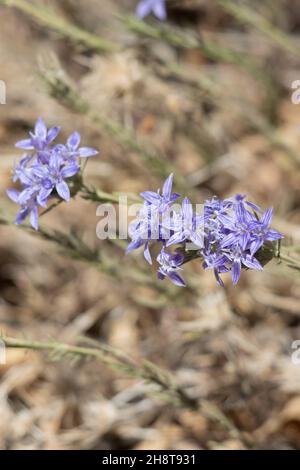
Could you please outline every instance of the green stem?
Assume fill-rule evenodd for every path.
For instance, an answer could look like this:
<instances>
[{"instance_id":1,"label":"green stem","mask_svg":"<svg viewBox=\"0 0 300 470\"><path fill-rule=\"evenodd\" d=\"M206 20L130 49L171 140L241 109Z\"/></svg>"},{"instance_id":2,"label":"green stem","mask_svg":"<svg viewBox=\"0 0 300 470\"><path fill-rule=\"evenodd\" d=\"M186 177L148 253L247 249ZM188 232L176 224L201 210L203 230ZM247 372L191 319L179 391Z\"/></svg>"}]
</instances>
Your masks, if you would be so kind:
<instances>
[{"instance_id":1,"label":"green stem","mask_svg":"<svg viewBox=\"0 0 300 470\"><path fill-rule=\"evenodd\" d=\"M289 36L269 22L268 20L252 9L245 5L238 4L236 0L218 0L218 2L224 9L240 22L248 24L252 26L264 34L283 49L297 57L300 58L300 50L298 45L291 40Z\"/></svg>"},{"instance_id":2,"label":"green stem","mask_svg":"<svg viewBox=\"0 0 300 470\"><path fill-rule=\"evenodd\" d=\"M0 4L9 7L13 7L30 16L42 25L51 29L58 33L62 36L70 39L100 53L107 52L113 52L119 50L119 46L96 35L88 32L75 25L70 23L57 13L57 14L43 6L23 0L0 0Z\"/></svg>"},{"instance_id":3,"label":"green stem","mask_svg":"<svg viewBox=\"0 0 300 470\"><path fill-rule=\"evenodd\" d=\"M246 446L251 446L252 442L247 438L237 429L232 421L214 404L207 400L200 400L190 397L182 386L178 384L173 376L160 368L155 364L145 359L140 363L124 354L124 353L110 346L87 338L82 339L88 343L90 343L95 347L75 346L59 342L40 342L3 336L1 339L7 348L12 348L32 350L47 351L53 354L57 357L79 357L93 358L98 360L113 370L121 371L134 378L138 378L154 384L159 387L159 395L174 404L200 412L210 420L217 423L221 427L229 432L231 437L237 438L244 442Z\"/></svg>"}]
</instances>

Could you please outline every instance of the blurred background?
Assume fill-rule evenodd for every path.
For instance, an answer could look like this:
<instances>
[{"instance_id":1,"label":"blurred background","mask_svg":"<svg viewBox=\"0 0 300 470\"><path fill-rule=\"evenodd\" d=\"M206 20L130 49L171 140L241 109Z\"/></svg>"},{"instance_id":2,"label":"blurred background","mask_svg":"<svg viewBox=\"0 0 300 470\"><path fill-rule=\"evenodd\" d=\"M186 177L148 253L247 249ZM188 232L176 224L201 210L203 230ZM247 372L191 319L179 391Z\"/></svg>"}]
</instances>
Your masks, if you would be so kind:
<instances>
[{"instance_id":1,"label":"blurred background","mask_svg":"<svg viewBox=\"0 0 300 470\"><path fill-rule=\"evenodd\" d=\"M150 382L94 361L72 362L40 352L8 349L6 364L0 366L0 448L5 449L195 449L300 449L300 366L291 362L293 340L300 339L300 274L277 259L269 263L263 272L244 272L236 288L225 277L225 290L217 285L211 272L204 272L197 261L185 266L186 289L177 288L166 281L160 283L139 252L126 257L123 246L96 239L96 203L78 197L69 204L62 204L41 219L43 231L38 237L30 230L4 225L0 226L0 330L8 336L43 341L73 342L78 335L84 335L121 350L136 361L148 360L170 373L193 400L215 405L222 414L213 421L204 411L165 400L162 393ZM300 243L300 106L292 103L292 82L300 78L300 3L296 0L233 1L229 0L168 0L168 21L163 24L151 17L144 22L135 19L136 0L52 0L46 1L0 0L0 79L6 83L6 104L0 105L0 177L1 217L12 221L17 209L4 194L11 185L12 166L20 154L13 144L26 135L40 115L49 125L61 125L63 140L75 129L82 134L82 143L100 149L100 155L90 160L85 171L85 183L107 193L118 191L134 193L160 187L168 172L175 171L175 190L200 203L212 196L226 197L240 191L264 208L274 206L274 228L285 233L284 247ZM99 261L91 262L94 252ZM81 249L80 261L74 258Z\"/></svg>"}]
</instances>

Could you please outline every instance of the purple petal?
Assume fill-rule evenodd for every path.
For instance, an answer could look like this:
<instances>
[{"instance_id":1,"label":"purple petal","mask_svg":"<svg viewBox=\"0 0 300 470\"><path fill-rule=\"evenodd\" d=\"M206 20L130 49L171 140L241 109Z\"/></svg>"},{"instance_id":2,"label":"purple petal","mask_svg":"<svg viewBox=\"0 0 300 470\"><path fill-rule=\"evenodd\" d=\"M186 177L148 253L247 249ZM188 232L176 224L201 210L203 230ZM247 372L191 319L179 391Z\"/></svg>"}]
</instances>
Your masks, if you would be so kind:
<instances>
[{"instance_id":1,"label":"purple petal","mask_svg":"<svg viewBox=\"0 0 300 470\"><path fill-rule=\"evenodd\" d=\"M20 192L15 189L11 188L12 189L8 189L6 192L9 198L14 202L18 204Z\"/></svg>"},{"instance_id":2,"label":"purple petal","mask_svg":"<svg viewBox=\"0 0 300 470\"><path fill-rule=\"evenodd\" d=\"M34 130L35 130L35 135L41 139L43 140L46 139L47 135L47 128L42 118L38 118L37 122L36 122Z\"/></svg>"},{"instance_id":3,"label":"purple petal","mask_svg":"<svg viewBox=\"0 0 300 470\"><path fill-rule=\"evenodd\" d=\"M62 169L61 174L61 175L63 179L66 178L71 177L78 173L80 169L80 167L75 163L74 163Z\"/></svg>"},{"instance_id":4,"label":"purple petal","mask_svg":"<svg viewBox=\"0 0 300 470\"><path fill-rule=\"evenodd\" d=\"M247 267L251 269L262 270L264 269L256 258L254 258L248 254L242 258L242 263Z\"/></svg>"},{"instance_id":5,"label":"purple petal","mask_svg":"<svg viewBox=\"0 0 300 470\"><path fill-rule=\"evenodd\" d=\"M166 19L167 15L166 9L165 0L157 0L154 5L153 8L153 12L157 18L163 21Z\"/></svg>"},{"instance_id":6,"label":"purple petal","mask_svg":"<svg viewBox=\"0 0 300 470\"><path fill-rule=\"evenodd\" d=\"M35 207L31 210L30 217L30 223L35 230L38 230L38 210L37 206L33 206Z\"/></svg>"},{"instance_id":7,"label":"purple petal","mask_svg":"<svg viewBox=\"0 0 300 470\"><path fill-rule=\"evenodd\" d=\"M25 205L32 197L34 190L31 188L26 188L19 194L19 198L18 203L21 205Z\"/></svg>"},{"instance_id":8,"label":"purple petal","mask_svg":"<svg viewBox=\"0 0 300 470\"><path fill-rule=\"evenodd\" d=\"M136 9L136 15L140 18L142 19L151 13L152 10L153 0L143 0L141 1L140 1Z\"/></svg>"},{"instance_id":9,"label":"purple petal","mask_svg":"<svg viewBox=\"0 0 300 470\"><path fill-rule=\"evenodd\" d=\"M135 240L131 242L128 246L126 250L126 253L132 252L133 250L137 249L143 245L144 244L143 240L139 239L140 240Z\"/></svg>"},{"instance_id":10,"label":"purple petal","mask_svg":"<svg viewBox=\"0 0 300 470\"><path fill-rule=\"evenodd\" d=\"M60 131L60 127L53 127L49 129L46 140L47 144L49 144L54 140L55 140Z\"/></svg>"},{"instance_id":11,"label":"purple petal","mask_svg":"<svg viewBox=\"0 0 300 470\"><path fill-rule=\"evenodd\" d=\"M178 244L184 242L186 238L183 232L177 232L179 233L175 233L172 237L170 237L166 244L166 246L169 246L173 244Z\"/></svg>"},{"instance_id":12,"label":"purple petal","mask_svg":"<svg viewBox=\"0 0 300 470\"><path fill-rule=\"evenodd\" d=\"M22 223L25 219L29 213L29 209L28 208L24 208L19 211L16 217L16 224L18 225Z\"/></svg>"},{"instance_id":13,"label":"purple petal","mask_svg":"<svg viewBox=\"0 0 300 470\"><path fill-rule=\"evenodd\" d=\"M204 242L202 237L194 231L190 233L190 236L191 240L194 244L200 248L203 248Z\"/></svg>"},{"instance_id":14,"label":"purple petal","mask_svg":"<svg viewBox=\"0 0 300 470\"><path fill-rule=\"evenodd\" d=\"M25 139L18 141L15 145L15 147L22 149L30 150L34 149L34 145L33 147L31 139Z\"/></svg>"},{"instance_id":15,"label":"purple petal","mask_svg":"<svg viewBox=\"0 0 300 470\"><path fill-rule=\"evenodd\" d=\"M144 256L147 262L152 265L152 260L149 248L149 244L148 241L145 245L144 254Z\"/></svg>"},{"instance_id":16,"label":"purple petal","mask_svg":"<svg viewBox=\"0 0 300 470\"><path fill-rule=\"evenodd\" d=\"M140 196L146 200L148 202L152 204L158 203L161 199L161 196L157 193L150 191L146 191L141 193L140 192Z\"/></svg>"},{"instance_id":17,"label":"purple petal","mask_svg":"<svg viewBox=\"0 0 300 470\"><path fill-rule=\"evenodd\" d=\"M192 220L193 216L193 208L189 198L188 199L187 197L183 199L182 204L182 210L184 222L185 226L189 224Z\"/></svg>"},{"instance_id":18,"label":"purple petal","mask_svg":"<svg viewBox=\"0 0 300 470\"><path fill-rule=\"evenodd\" d=\"M239 279L241 272L241 263L239 260L235 260L233 263L232 268L232 279L233 285L236 285Z\"/></svg>"},{"instance_id":19,"label":"purple petal","mask_svg":"<svg viewBox=\"0 0 300 470\"><path fill-rule=\"evenodd\" d=\"M168 274L168 276L173 283L174 284L177 286L181 287L185 287L186 285L185 281L183 279L177 272L173 271Z\"/></svg>"},{"instance_id":20,"label":"purple petal","mask_svg":"<svg viewBox=\"0 0 300 470\"><path fill-rule=\"evenodd\" d=\"M53 186L49 188L42 188L39 193L37 197L37 203L43 207L47 207L47 200L51 193L53 189Z\"/></svg>"},{"instance_id":21,"label":"purple petal","mask_svg":"<svg viewBox=\"0 0 300 470\"><path fill-rule=\"evenodd\" d=\"M263 215L261 221L264 226L267 227L271 224L273 212L273 208L269 208Z\"/></svg>"},{"instance_id":22,"label":"purple petal","mask_svg":"<svg viewBox=\"0 0 300 470\"><path fill-rule=\"evenodd\" d=\"M75 150L77 149L80 143L81 137L79 133L80 132L73 132L69 137L67 141L67 146Z\"/></svg>"},{"instance_id":23,"label":"purple petal","mask_svg":"<svg viewBox=\"0 0 300 470\"><path fill-rule=\"evenodd\" d=\"M251 243L250 248L250 253L252 257L260 248L263 244L264 243L260 240L255 240L255 241Z\"/></svg>"},{"instance_id":24,"label":"purple petal","mask_svg":"<svg viewBox=\"0 0 300 470\"><path fill-rule=\"evenodd\" d=\"M262 211L260 208L260 207L253 203L249 201L246 201L245 204L247 205L255 211L259 213L263 212Z\"/></svg>"},{"instance_id":25,"label":"purple petal","mask_svg":"<svg viewBox=\"0 0 300 470\"><path fill-rule=\"evenodd\" d=\"M221 241L220 246L223 248L227 247L231 245L235 245L237 242L237 235L233 233L232 233L228 235Z\"/></svg>"},{"instance_id":26,"label":"purple petal","mask_svg":"<svg viewBox=\"0 0 300 470\"><path fill-rule=\"evenodd\" d=\"M218 283L221 287L225 287L224 283L220 276L219 277L219 273L217 269L215 267L214 272L214 274L216 279Z\"/></svg>"},{"instance_id":27,"label":"purple petal","mask_svg":"<svg viewBox=\"0 0 300 470\"><path fill-rule=\"evenodd\" d=\"M170 174L168 178L166 180L163 186L162 193L163 197L168 200L169 200L172 192L173 178L173 174Z\"/></svg>"},{"instance_id":28,"label":"purple petal","mask_svg":"<svg viewBox=\"0 0 300 470\"><path fill-rule=\"evenodd\" d=\"M158 279L163 280L164 280L166 276L161 272L159 271L158 270L157 275Z\"/></svg>"},{"instance_id":29,"label":"purple petal","mask_svg":"<svg viewBox=\"0 0 300 470\"><path fill-rule=\"evenodd\" d=\"M70 199L70 191L68 186L66 182L64 181L62 181L56 184L56 190L60 197L66 201L69 201Z\"/></svg>"},{"instance_id":30,"label":"purple petal","mask_svg":"<svg viewBox=\"0 0 300 470\"><path fill-rule=\"evenodd\" d=\"M88 147L81 147L78 151L79 158L80 157L85 158L93 156L99 153L98 152L96 149L95 149Z\"/></svg>"},{"instance_id":31,"label":"purple petal","mask_svg":"<svg viewBox=\"0 0 300 470\"><path fill-rule=\"evenodd\" d=\"M273 230L269 230L266 234L266 240L271 241L275 241L283 238L283 235L275 230L271 229Z\"/></svg>"},{"instance_id":32,"label":"purple petal","mask_svg":"<svg viewBox=\"0 0 300 470\"><path fill-rule=\"evenodd\" d=\"M246 250L248 244L250 240L250 234L247 232L243 234L241 240L241 246L243 250Z\"/></svg>"}]
</instances>

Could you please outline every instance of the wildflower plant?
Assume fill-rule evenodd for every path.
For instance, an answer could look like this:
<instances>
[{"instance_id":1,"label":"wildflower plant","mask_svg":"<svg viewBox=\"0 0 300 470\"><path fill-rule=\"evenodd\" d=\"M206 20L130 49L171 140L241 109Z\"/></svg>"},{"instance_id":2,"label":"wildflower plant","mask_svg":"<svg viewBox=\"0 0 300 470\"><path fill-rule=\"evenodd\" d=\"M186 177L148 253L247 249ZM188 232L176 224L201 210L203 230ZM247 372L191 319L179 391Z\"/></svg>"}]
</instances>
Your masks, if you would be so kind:
<instances>
[{"instance_id":1,"label":"wildflower plant","mask_svg":"<svg viewBox=\"0 0 300 470\"><path fill-rule=\"evenodd\" d=\"M232 197L222 200L215 197L206 201L202 207L202 213L195 212L191 202L188 198L184 198L181 205L176 204L176 208L173 207L175 202L180 196L176 193L172 193L172 187L173 175L171 174L165 182L161 194L149 191L140 194L146 200L136 219L129 227L129 233L132 240L127 249L130 252L142 246L144 247L144 255L148 263L152 264L152 257L150 251L150 244L154 242L160 246L160 252L157 257L158 266L158 278L162 280L167 277L176 285L185 287L185 282L181 275L182 267L185 263L196 258L200 259L205 270L212 269L219 285L224 286L221 275L225 273L231 273L232 283L236 285L240 277L242 269L263 270L262 252L266 249L272 250L272 243L281 239L283 235L271 228L272 214L271 208L264 212L255 204L247 200L246 196L238 194Z\"/></svg>"},{"instance_id":2,"label":"wildflower plant","mask_svg":"<svg viewBox=\"0 0 300 470\"><path fill-rule=\"evenodd\" d=\"M30 132L28 138L17 142L16 147L26 151L18 164L14 167L13 182L21 185L21 191L14 188L8 189L7 193L10 199L20 206L16 219L16 223L20 224L29 216L32 227L38 231L38 207L47 208L47 204L50 198L54 196L65 201L69 201L71 196L69 185L67 181L71 181L74 176L80 172L80 159L90 157L96 155L98 151L89 147L79 147L80 143L80 134L77 132L72 133L65 144L53 144L60 131L60 127L54 127L47 129L46 125L40 117L35 124L34 131Z\"/></svg>"}]
</instances>

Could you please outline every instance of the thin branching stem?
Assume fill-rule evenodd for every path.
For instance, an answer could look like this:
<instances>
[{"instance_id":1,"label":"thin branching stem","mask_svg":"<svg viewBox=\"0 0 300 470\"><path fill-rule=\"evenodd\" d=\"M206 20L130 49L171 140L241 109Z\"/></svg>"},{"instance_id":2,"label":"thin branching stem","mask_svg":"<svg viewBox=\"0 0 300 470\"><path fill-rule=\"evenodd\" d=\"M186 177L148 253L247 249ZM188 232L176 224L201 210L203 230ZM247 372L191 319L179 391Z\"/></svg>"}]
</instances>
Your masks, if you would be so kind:
<instances>
[{"instance_id":1,"label":"thin branching stem","mask_svg":"<svg viewBox=\"0 0 300 470\"><path fill-rule=\"evenodd\" d=\"M57 359L66 357L72 360L76 358L87 358L99 360L103 364L111 369L119 371L134 378L139 378L158 387L158 390L155 395L167 400L169 403L196 411L198 411L212 421L217 423L220 427L228 431L231 436L239 439L248 447L252 444L248 437L246 437L239 431L231 420L212 402L191 397L183 387L177 383L176 379L169 373L160 368L155 364L147 360L138 361L128 356L124 353L108 345L86 338L81 338L81 341L92 344L89 346L85 346L71 345L57 341L49 342L32 341L24 339L18 339L1 335L1 339L7 348L14 348L30 350L46 351Z\"/></svg>"}]
</instances>

